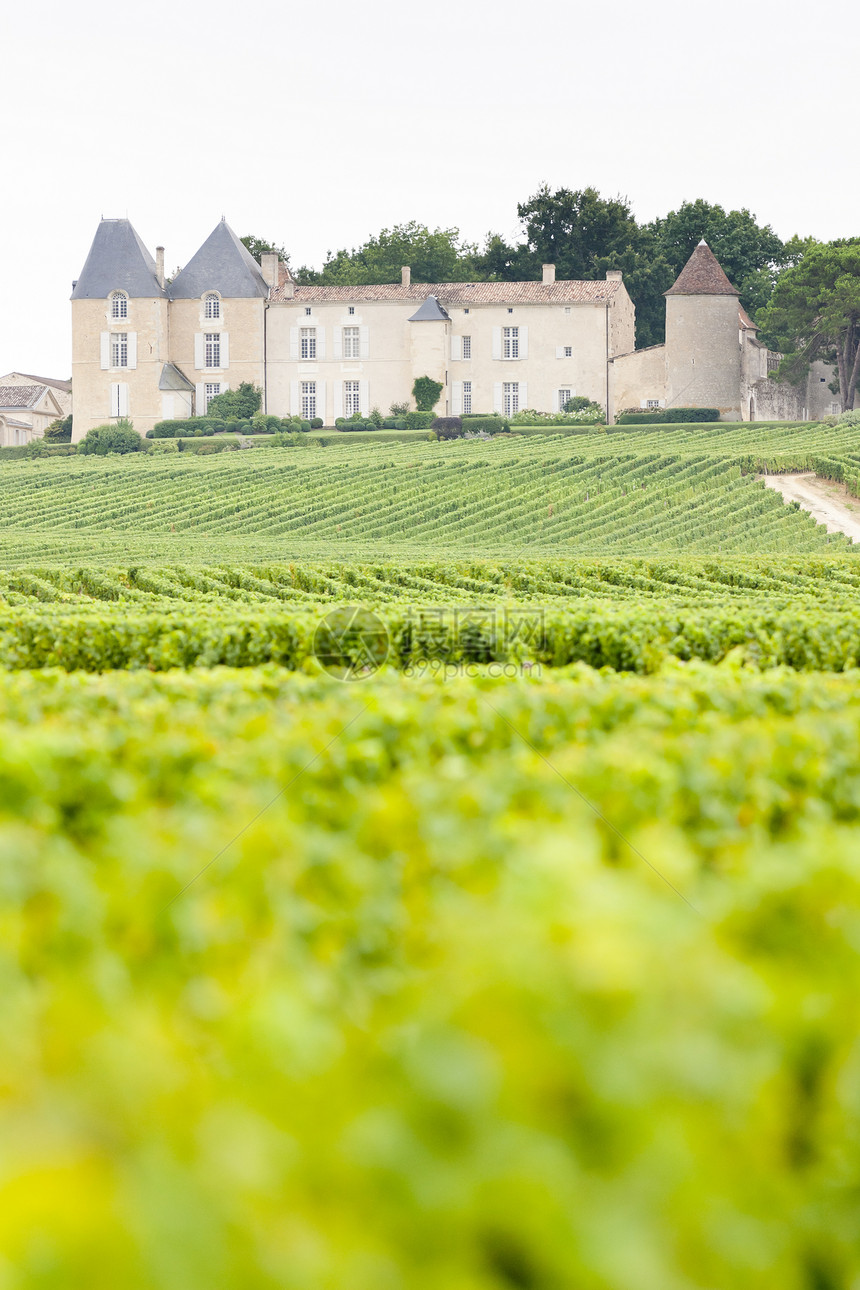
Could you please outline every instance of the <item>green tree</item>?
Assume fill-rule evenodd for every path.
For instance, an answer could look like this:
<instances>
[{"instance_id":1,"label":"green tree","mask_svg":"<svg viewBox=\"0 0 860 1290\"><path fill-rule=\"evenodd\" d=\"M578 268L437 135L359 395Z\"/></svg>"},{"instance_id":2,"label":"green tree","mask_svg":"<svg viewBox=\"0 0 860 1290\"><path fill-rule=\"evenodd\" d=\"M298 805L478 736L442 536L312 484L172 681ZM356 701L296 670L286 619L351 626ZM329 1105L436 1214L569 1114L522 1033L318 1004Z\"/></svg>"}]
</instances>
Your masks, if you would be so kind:
<instances>
[{"instance_id":1,"label":"green tree","mask_svg":"<svg viewBox=\"0 0 860 1290\"><path fill-rule=\"evenodd\" d=\"M418 411L431 411L439 399L443 388L442 383L434 380L426 375L415 380L412 390L412 394Z\"/></svg>"},{"instance_id":2,"label":"green tree","mask_svg":"<svg viewBox=\"0 0 860 1290\"><path fill-rule=\"evenodd\" d=\"M277 253L280 259L289 264L289 255L283 247L252 235L245 235L239 239L258 263L264 253Z\"/></svg>"},{"instance_id":3,"label":"green tree","mask_svg":"<svg viewBox=\"0 0 860 1290\"><path fill-rule=\"evenodd\" d=\"M77 453L87 455L106 455L114 453L123 454L146 450L147 445L130 421L120 418L117 422L102 425L91 428L83 439L77 446Z\"/></svg>"},{"instance_id":4,"label":"green tree","mask_svg":"<svg viewBox=\"0 0 860 1290\"><path fill-rule=\"evenodd\" d=\"M296 281L305 284L355 285L400 282L402 266L409 264L414 282L470 281L476 276L475 262L477 247L462 241L457 228L431 230L426 226L413 221L384 230L357 248L329 253L321 272L305 266L296 271Z\"/></svg>"},{"instance_id":5,"label":"green tree","mask_svg":"<svg viewBox=\"0 0 860 1290\"><path fill-rule=\"evenodd\" d=\"M63 419L58 419L49 424L45 431L44 437L46 442L56 444L71 442L72 430L72 414Z\"/></svg>"},{"instance_id":6,"label":"green tree","mask_svg":"<svg viewBox=\"0 0 860 1290\"><path fill-rule=\"evenodd\" d=\"M734 286L738 289L742 306L753 315L769 301L779 274L792 261L792 253L769 225L760 225L747 209L725 211L722 206L698 199L682 203L678 209L646 226L644 233L653 240L655 250L671 268L674 282L701 239L706 241Z\"/></svg>"},{"instance_id":7,"label":"green tree","mask_svg":"<svg viewBox=\"0 0 860 1290\"><path fill-rule=\"evenodd\" d=\"M563 188L553 192L544 184L527 202L518 204L517 211L523 227L523 241L511 246L496 234L490 234L476 266L481 277L505 280L539 280L543 263L554 263L558 279L593 280L605 277L607 269L620 269L636 308L636 339L639 346L653 344L663 338L664 306L662 295L676 276L658 248L652 235L638 226L626 197L604 198L592 186L579 191Z\"/></svg>"},{"instance_id":8,"label":"green tree","mask_svg":"<svg viewBox=\"0 0 860 1290\"><path fill-rule=\"evenodd\" d=\"M835 364L838 372L838 390L843 411L853 409L860 370L860 240L843 240L825 244L808 243L798 262L784 271L777 282L767 307L759 310L756 321L771 347L784 355L775 376L797 384L805 379L813 362L820 359Z\"/></svg>"},{"instance_id":9,"label":"green tree","mask_svg":"<svg viewBox=\"0 0 860 1290\"><path fill-rule=\"evenodd\" d=\"M262 390L249 382L243 382L234 390L227 390L211 399L207 408L206 416L228 420L235 419L240 420L249 419L260 409L262 401Z\"/></svg>"}]
</instances>

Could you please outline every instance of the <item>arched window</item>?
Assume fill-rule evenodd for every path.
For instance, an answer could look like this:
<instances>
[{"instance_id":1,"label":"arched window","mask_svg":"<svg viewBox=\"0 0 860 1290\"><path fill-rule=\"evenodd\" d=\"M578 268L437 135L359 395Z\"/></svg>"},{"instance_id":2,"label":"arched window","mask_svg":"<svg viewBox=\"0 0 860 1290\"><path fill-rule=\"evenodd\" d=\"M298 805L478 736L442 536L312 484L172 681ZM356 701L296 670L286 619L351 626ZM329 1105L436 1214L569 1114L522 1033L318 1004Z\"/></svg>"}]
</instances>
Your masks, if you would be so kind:
<instances>
[{"instance_id":1,"label":"arched window","mask_svg":"<svg viewBox=\"0 0 860 1290\"><path fill-rule=\"evenodd\" d=\"M208 319L220 319L221 315L220 308L220 297L215 293L208 293L205 297L205 317Z\"/></svg>"},{"instance_id":2,"label":"arched window","mask_svg":"<svg viewBox=\"0 0 860 1290\"><path fill-rule=\"evenodd\" d=\"M128 316L128 298L125 292L121 291L114 291L110 297L110 314L112 319L126 319Z\"/></svg>"}]
</instances>

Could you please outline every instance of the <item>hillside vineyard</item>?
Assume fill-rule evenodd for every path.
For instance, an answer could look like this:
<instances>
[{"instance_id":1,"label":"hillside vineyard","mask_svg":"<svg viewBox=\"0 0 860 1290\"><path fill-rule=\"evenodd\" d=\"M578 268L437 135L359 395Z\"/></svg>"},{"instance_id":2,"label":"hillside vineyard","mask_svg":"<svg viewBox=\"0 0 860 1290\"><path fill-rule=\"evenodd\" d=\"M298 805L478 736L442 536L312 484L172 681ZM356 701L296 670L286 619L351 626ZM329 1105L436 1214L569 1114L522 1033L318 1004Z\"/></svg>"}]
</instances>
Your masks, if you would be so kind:
<instances>
[{"instance_id":1,"label":"hillside vineyard","mask_svg":"<svg viewBox=\"0 0 860 1290\"><path fill-rule=\"evenodd\" d=\"M856 1200L860 1031L855 1000L860 924L860 564L854 544L762 484L764 474L809 470L841 487L845 506L860 494L860 437L846 420L833 425L736 423L437 442L326 434L205 456L163 445L126 456L37 457L0 462L0 950L6 1023L0 1067L2 1290L513 1290L686 1290L690 1288L825 1290L860 1285Z\"/></svg>"}]
</instances>

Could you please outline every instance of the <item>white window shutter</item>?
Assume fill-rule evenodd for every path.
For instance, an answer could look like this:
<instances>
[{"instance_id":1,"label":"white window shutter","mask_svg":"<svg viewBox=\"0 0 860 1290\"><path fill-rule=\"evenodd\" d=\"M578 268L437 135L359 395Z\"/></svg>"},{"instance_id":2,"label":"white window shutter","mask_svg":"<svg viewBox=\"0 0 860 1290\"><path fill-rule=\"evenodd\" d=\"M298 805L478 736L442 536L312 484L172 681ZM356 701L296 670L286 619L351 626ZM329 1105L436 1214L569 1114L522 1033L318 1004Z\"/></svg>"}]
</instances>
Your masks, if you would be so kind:
<instances>
[{"instance_id":1,"label":"white window shutter","mask_svg":"<svg viewBox=\"0 0 860 1290\"><path fill-rule=\"evenodd\" d=\"M359 327L360 353L360 358L363 359L369 358L369 329L367 325Z\"/></svg>"},{"instance_id":2,"label":"white window shutter","mask_svg":"<svg viewBox=\"0 0 860 1290\"><path fill-rule=\"evenodd\" d=\"M108 370L110 363L110 334L107 332L102 332L100 338L100 365L102 370Z\"/></svg>"},{"instance_id":3,"label":"white window shutter","mask_svg":"<svg viewBox=\"0 0 860 1290\"><path fill-rule=\"evenodd\" d=\"M298 380L292 380L290 383L290 411L292 416L301 416L300 384Z\"/></svg>"},{"instance_id":4,"label":"white window shutter","mask_svg":"<svg viewBox=\"0 0 860 1290\"><path fill-rule=\"evenodd\" d=\"M290 360L299 360L299 327L290 327Z\"/></svg>"},{"instance_id":5,"label":"white window shutter","mask_svg":"<svg viewBox=\"0 0 860 1290\"><path fill-rule=\"evenodd\" d=\"M518 388L519 410L526 409L529 407L528 398L528 388L527 383L522 381L518 383Z\"/></svg>"},{"instance_id":6,"label":"white window shutter","mask_svg":"<svg viewBox=\"0 0 860 1290\"><path fill-rule=\"evenodd\" d=\"M325 328L319 326L316 330L317 352L317 358L323 361L326 357L326 343Z\"/></svg>"},{"instance_id":7,"label":"white window shutter","mask_svg":"<svg viewBox=\"0 0 860 1290\"><path fill-rule=\"evenodd\" d=\"M643 399L641 400L640 401L640 408L642 409L646 409L647 407L647 400Z\"/></svg>"},{"instance_id":8,"label":"white window shutter","mask_svg":"<svg viewBox=\"0 0 860 1290\"><path fill-rule=\"evenodd\" d=\"M523 360L528 358L528 327L520 326L518 330L519 348L519 358Z\"/></svg>"},{"instance_id":9,"label":"white window shutter","mask_svg":"<svg viewBox=\"0 0 860 1290\"><path fill-rule=\"evenodd\" d=\"M229 368L229 336L227 332L220 332L220 367L224 369Z\"/></svg>"},{"instance_id":10,"label":"white window shutter","mask_svg":"<svg viewBox=\"0 0 860 1290\"><path fill-rule=\"evenodd\" d=\"M451 336L451 357L452 361L457 361L462 359L462 337L458 336Z\"/></svg>"},{"instance_id":11,"label":"white window shutter","mask_svg":"<svg viewBox=\"0 0 860 1290\"><path fill-rule=\"evenodd\" d=\"M565 346L556 346L556 359L563 359L565 355Z\"/></svg>"},{"instance_id":12,"label":"white window shutter","mask_svg":"<svg viewBox=\"0 0 860 1290\"><path fill-rule=\"evenodd\" d=\"M326 381L316 380L316 415L326 423Z\"/></svg>"},{"instance_id":13,"label":"white window shutter","mask_svg":"<svg viewBox=\"0 0 860 1290\"><path fill-rule=\"evenodd\" d=\"M503 414L503 391L501 381L493 384L493 409L494 413Z\"/></svg>"},{"instance_id":14,"label":"white window shutter","mask_svg":"<svg viewBox=\"0 0 860 1290\"><path fill-rule=\"evenodd\" d=\"M162 394L161 420L168 420L174 419L175 415L174 408L174 395L170 394Z\"/></svg>"},{"instance_id":15,"label":"white window shutter","mask_svg":"<svg viewBox=\"0 0 860 1290\"><path fill-rule=\"evenodd\" d=\"M136 369L137 365L137 333L129 332L127 335L127 367L130 369Z\"/></svg>"},{"instance_id":16,"label":"white window shutter","mask_svg":"<svg viewBox=\"0 0 860 1290\"><path fill-rule=\"evenodd\" d=\"M333 327L333 358L339 361L342 357L342 327Z\"/></svg>"},{"instance_id":17,"label":"white window shutter","mask_svg":"<svg viewBox=\"0 0 860 1290\"><path fill-rule=\"evenodd\" d=\"M455 416L462 414L463 407L462 388L464 383L454 381L451 387L451 413Z\"/></svg>"},{"instance_id":18,"label":"white window shutter","mask_svg":"<svg viewBox=\"0 0 860 1290\"><path fill-rule=\"evenodd\" d=\"M501 327L493 327L492 332L492 359L501 359L502 355L502 346Z\"/></svg>"},{"instance_id":19,"label":"white window shutter","mask_svg":"<svg viewBox=\"0 0 860 1290\"><path fill-rule=\"evenodd\" d=\"M666 407L666 401L665 399L661 399L660 401L659 399L659 405L662 409Z\"/></svg>"},{"instance_id":20,"label":"white window shutter","mask_svg":"<svg viewBox=\"0 0 860 1290\"><path fill-rule=\"evenodd\" d=\"M360 387L360 412L364 418L369 414L369 381L363 380L359 383Z\"/></svg>"},{"instance_id":21,"label":"white window shutter","mask_svg":"<svg viewBox=\"0 0 860 1290\"><path fill-rule=\"evenodd\" d=\"M205 370L205 345L203 333L196 333L194 337L194 365L196 370Z\"/></svg>"},{"instance_id":22,"label":"white window shutter","mask_svg":"<svg viewBox=\"0 0 860 1290\"><path fill-rule=\"evenodd\" d=\"M110 416L114 417L119 415L119 387L118 383L111 382L110 387Z\"/></svg>"},{"instance_id":23,"label":"white window shutter","mask_svg":"<svg viewBox=\"0 0 860 1290\"><path fill-rule=\"evenodd\" d=\"M333 381L333 405L334 421L344 416L343 404L343 383L340 381Z\"/></svg>"},{"instance_id":24,"label":"white window shutter","mask_svg":"<svg viewBox=\"0 0 860 1290\"><path fill-rule=\"evenodd\" d=\"M205 383L201 382L195 385L195 415L200 416L204 415L205 407Z\"/></svg>"}]
</instances>

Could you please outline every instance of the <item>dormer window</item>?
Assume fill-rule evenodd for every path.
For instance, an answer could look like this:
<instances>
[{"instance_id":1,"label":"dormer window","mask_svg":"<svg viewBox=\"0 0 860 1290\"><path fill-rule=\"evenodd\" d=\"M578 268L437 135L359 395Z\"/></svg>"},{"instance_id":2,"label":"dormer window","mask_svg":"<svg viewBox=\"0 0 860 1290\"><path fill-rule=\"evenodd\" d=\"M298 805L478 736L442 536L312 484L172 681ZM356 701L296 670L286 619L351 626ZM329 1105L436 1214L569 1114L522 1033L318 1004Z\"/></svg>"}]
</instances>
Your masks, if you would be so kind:
<instances>
[{"instance_id":1,"label":"dormer window","mask_svg":"<svg viewBox=\"0 0 860 1290\"><path fill-rule=\"evenodd\" d=\"M215 293L208 293L204 299L205 319L220 319L221 315L220 304L220 297Z\"/></svg>"},{"instance_id":2,"label":"dormer window","mask_svg":"<svg viewBox=\"0 0 860 1290\"><path fill-rule=\"evenodd\" d=\"M128 297L124 291L115 291L109 296L110 306L110 318L116 320L125 320L128 316Z\"/></svg>"}]
</instances>

